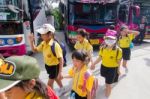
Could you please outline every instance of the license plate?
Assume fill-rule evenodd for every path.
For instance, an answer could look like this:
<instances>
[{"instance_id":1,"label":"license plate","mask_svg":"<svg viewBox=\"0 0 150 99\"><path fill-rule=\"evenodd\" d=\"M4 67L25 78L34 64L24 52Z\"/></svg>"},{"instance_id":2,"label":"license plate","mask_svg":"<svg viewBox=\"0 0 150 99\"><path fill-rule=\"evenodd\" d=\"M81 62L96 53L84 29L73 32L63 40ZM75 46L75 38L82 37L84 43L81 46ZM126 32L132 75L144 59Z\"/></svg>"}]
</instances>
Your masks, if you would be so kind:
<instances>
[{"instance_id":1,"label":"license plate","mask_svg":"<svg viewBox=\"0 0 150 99\"><path fill-rule=\"evenodd\" d=\"M90 39L90 43L93 45L99 44L99 39Z\"/></svg>"},{"instance_id":2,"label":"license plate","mask_svg":"<svg viewBox=\"0 0 150 99\"><path fill-rule=\"evenodd\" d=\"M146 39L150 39L150 34L146 34L144 38Z\"/></svg>"}]
</instances>

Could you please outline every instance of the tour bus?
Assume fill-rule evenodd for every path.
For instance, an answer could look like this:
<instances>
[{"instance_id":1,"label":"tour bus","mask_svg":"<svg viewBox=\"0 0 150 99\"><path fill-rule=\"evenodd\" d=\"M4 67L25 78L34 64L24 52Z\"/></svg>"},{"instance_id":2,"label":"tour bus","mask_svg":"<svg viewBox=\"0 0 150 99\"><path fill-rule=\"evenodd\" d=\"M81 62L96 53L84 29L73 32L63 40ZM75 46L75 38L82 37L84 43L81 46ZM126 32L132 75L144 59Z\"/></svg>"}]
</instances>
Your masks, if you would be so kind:
<instances>
[{"instance_id":1,"label":"tour bus","mask_svg":"<svg viewBox=\"0 0 150 99\"><path fill-rule=\"evenodd\" d=\"M7 57L13 55L22 55L27 54L28 51L31 51L27 37L29 33L31 33L31 29L33 29L32 31L33 31L44 23L48 22L47 21L45 13L45 9L42 4L43 4L43 0L0 0L0 54L1 54L5 57ZM37 37L38 36L34 37L37 38ZM36 41L37 43L37 40Z\"/></svg>"},{"instance_id":2,"label":"tour bus","mask_svg":"<svg viewBox=\"0 0 150 99\"><path fill-rule=\"evenodd\" d=\"M110 25L115 25L116 30L118 30L122 24L126 24L127 25L131 28L133 29L137 29L138 28L137 24L133 23L133 19L134 17L138 17L140 12L140 8L137 6L133 5L133 4L132 0L61 0L60 5L60 9L64 18L64 23L65 33L66 42L71 46L75 44L76 40L76 32L78 28L82 28L89 32L89 39L91 44L94 45L98 45L102 43L103 41L103 37L105 34L107 30Z\"/></svg>"}]
</instances>

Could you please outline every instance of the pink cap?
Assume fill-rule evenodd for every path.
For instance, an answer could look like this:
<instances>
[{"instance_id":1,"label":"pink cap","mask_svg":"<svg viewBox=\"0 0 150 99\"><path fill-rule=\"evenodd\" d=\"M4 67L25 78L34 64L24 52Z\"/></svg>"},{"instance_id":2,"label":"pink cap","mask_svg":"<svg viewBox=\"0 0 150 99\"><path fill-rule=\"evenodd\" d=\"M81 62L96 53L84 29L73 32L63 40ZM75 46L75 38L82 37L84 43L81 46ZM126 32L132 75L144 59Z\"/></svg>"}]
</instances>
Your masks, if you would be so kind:
<instances>
[{"instance_id":1,"label":"pink cap","mask_svg":"<svg viewBox=\"0 0 150 99\"><path fill-rule=\"evenodd\" d=\"M105 35L106 36L115 36L116 37L117 36L117 32L114 30L112 30L108 29Z\"/></svg>"}]
</instances>

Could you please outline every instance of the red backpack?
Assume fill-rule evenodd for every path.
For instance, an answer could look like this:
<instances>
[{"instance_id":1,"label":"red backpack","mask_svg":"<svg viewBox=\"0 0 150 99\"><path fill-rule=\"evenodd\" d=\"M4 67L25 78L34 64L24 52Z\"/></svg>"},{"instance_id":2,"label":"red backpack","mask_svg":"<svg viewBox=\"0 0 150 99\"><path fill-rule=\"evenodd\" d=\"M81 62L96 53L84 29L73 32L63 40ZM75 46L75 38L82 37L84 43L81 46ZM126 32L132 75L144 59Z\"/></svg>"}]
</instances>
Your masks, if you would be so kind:
<instances>
[{"instance_id":1,"label":"red backpack","mask_svg":"<svg viewBox=\"0 0 150 99\"><path fill-rule=\"evenodd\" d=\"M93 87L92 85L91 95L92 99L95 99L96 98L96 94L98 86L98 80L94 75ZM91 74L88 70L87 72L84 73L84 81L82 89L82 91L86 91L86 83Z\"/></svg>"},{"instance_id":2,"label":"red backpack","mask_svg":"<svg viewBox=\"0 0 150 99\"><path fill-rule=\"evenodd\" d=\"M48 89L48 93L49 99L59 99L58 96L57 97L55 93L50 87L46 88Z\"/></svg>"}]
</instances>

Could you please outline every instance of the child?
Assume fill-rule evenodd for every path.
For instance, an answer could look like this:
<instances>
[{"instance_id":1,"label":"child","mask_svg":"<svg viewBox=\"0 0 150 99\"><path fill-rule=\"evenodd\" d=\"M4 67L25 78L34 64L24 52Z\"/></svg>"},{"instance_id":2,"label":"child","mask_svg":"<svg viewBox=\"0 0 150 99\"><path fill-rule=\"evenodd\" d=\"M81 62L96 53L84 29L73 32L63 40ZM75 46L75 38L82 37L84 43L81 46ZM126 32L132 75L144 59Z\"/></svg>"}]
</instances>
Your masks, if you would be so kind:
<instances>
[{"instance_id":1,"label":"child","mask_svg":"<svg viewBox=\"0 0 150 99\"><path fill-rule=\"evenodd\" d=\"M116 45L117 39L116 37L112 36L107 36L104 38L104 42L106 42L100 47L99 56L96 60L96 62L95 60L91 66L91 69L95 69L95 65L99 63L102 59L101 70L100 68L101 77L102 75L105 79L106 86L105 93L105 98L108 99L109 95L110 97L111 91L111 84L112 84L118 81L119 71L120 62L122 57L122 52L120 48Z\"/></svg>"},{"instance_id":2,"label":"child","mask_svg":"<svg viewBox=\"0 0 150 99\"><path fill-rule=\"evenodd\" d=\"M55 45L56 53L57 53L55 57L52 52L51 47L52 46L54 42L55 28L50 24L43 24L43 26L38 29L37 32L40 34L43 41L37 46L35 46L34 42L34 38L33 34L30 34L29 37L30 44L33 52L42 52L43 54L45 66L46 70L49 75L48 85L52 88L53 88L53 84L55 80L61 89L63 87L62 83L60 79L62 75L62 71L61 73L63 66L63 55L62 50L59 44L57 42Z\"/></svg>"},{"instance_id":3,"label":"child","mask_svg":"<svg viewBox=\"0 0 150 99\"><path fill-rule=\"evenodd\" d=\"M105 35L106 36L117 36L117 31L115 31L115 26L114 25L110 25L110 26Z\"/></svg>"},{"instance_id":4,"label":"child","mask_svg":"<svg viewBox=\"0 0 150 99\"><path fill-rule=\"evenodd\" d=\"M136 31L129 30L127 26L122 26L120 30L120 36L118 38L118 44L122 50L123 54L123 61L122 65L125 69L126 74L128 71L127 65L127 61L130 60L131 50L130 49L130 45L132 42L132 41L139 33L140 32Z\"/></svg>"},{"instance_id":5,"label":"child","mask_svg":"<svg viewBox=\"0 0 150 99\"><path fill-rule=\"evenodd\" d=\"M0 99L59 99L55 94L53 90L48 86L43 83L39 78L40 72L40 68L38 62L35 58L28 56L12 56L5 59L1 59L0 64L0 69L7 67L7 70L0 71ZM9 70L9 74L8 72Z\"/></svg>"},{"instance_id":6,"label":"child","mask_svg":"<svg viewBox=\"0 0 150 99\"><path fill-rule=\"evenodd\" d=\"M48 85L52 88L55 80L57 84L58 84L60 88L59 92L60 96L62 94L64 89L63 90L63 86L61 80L60 81L62 74L62 70L64 61L63 60L63 53L61 48L59 44L58 43L54 41L55 32L55 28L50 24L43 24L43 26L38 29L37 32L40 34L43 41L37 46L35 46L34 42L34 38L33 34L31 34L29 35L29 39L32 51L35 52L42 52L43 54L45 66L46 70L49 75ZM53 53L51 48L53 45L54 42L55 44L55 49L56 57Z\"/></svg>"},{"instance_id":7,"label":"child","mask_svg":"<svg viewBox=\"0 0 150 99\"><path fill-rule=\"evenodd\" d=\"M73 51L72 57L73 63L73 67L69 70L69 74L63 77L64 78L73 78L73 82L71 94L70 96L73 96L74 94L74 98L72 99L92 99L90 92L91 92L93 84L94 78L94 77L90 75L87 80L86 83L85 88L86 86L85 90L82 89L84 85L84 75L87 71L87 66L85 64L85 58L86 58L85 54L79 51L75 51L74 53Z\"/></svg>"},{"instance_id":8,"label":"child","mask_svg":"<svg viewBox=\"0 0 150 99\"><path fill-rule=\"evenodd\" d=\"M6 97L4 92L1 92L0 95L0 99L7 99L7 97Z\"/></svg>"},{"instance_id":9,"label":"child","mask_svg":"<svg viewBox=\"0 0 150 99\"><path fill-rule=\"evenodd\" d=\"M89 41L88 42L87 35L88 35L86 31L83 29L78 29L77 34L78 32L77 37L77 41L74 47L75 49L84 53L87 55L86 60L86 64L88 65L90 61L92 64L92 58L93 48Z\"/></svg>"}]
</instances>

